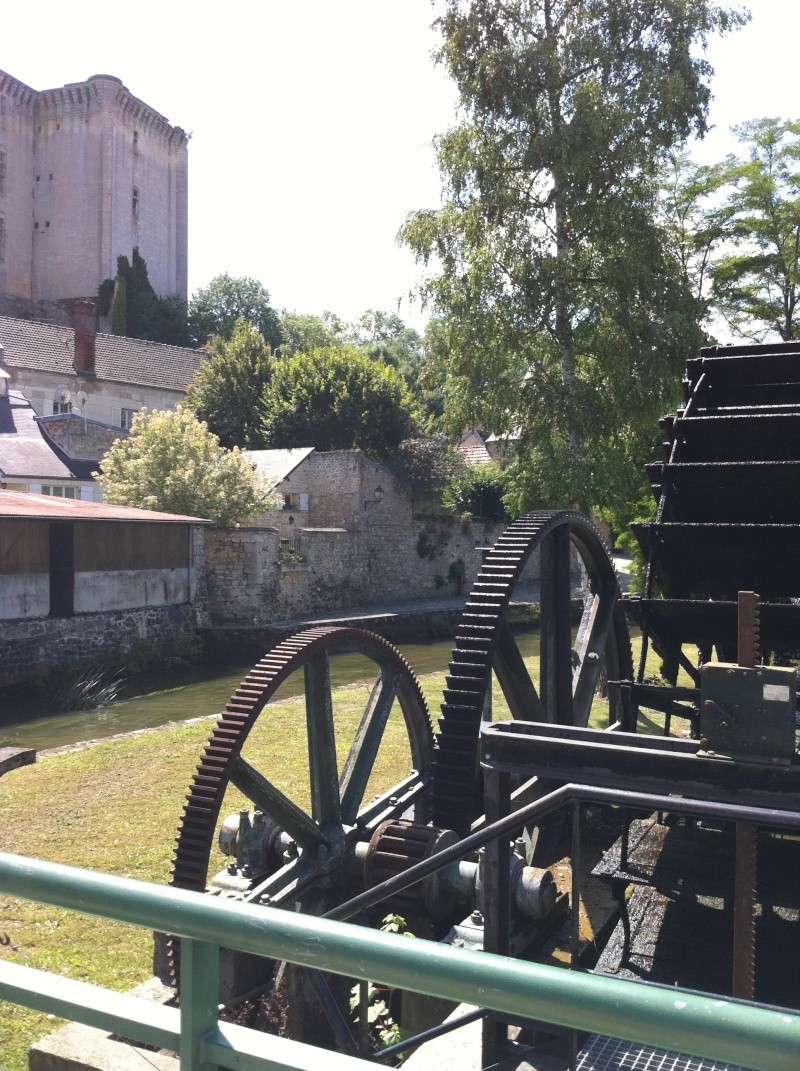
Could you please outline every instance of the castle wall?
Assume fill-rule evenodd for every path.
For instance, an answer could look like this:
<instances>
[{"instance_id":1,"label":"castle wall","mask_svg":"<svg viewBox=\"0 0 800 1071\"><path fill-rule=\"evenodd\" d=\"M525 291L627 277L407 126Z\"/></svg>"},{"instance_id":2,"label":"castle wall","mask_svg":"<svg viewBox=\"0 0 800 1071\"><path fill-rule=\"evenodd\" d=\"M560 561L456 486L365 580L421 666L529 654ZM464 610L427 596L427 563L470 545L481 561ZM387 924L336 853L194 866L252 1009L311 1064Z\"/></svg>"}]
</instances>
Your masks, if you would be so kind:
<instances>
[{"instance_id":1,"label":"castle wall","mask_svg":"<svg viewBox=\"0 0 800 1071\"><path fill-rule=\"evenodd\" d=\"M35 91L0 71L0 172L3 176L0 186L0 229L4 233L0 253L0 294L6 293L13 298L27 300L31 299L32 257L32 206L34 117Z\"/></svg>"},{"instance_id":2,"label":"castle wall","mask_svg":"<svg viewBox=\"0 0 800 1071\"><path fill-rule=\"evenodd\" d=\"M40 303L95 296L101 280L115 275L118 255L130 257L136 246L147 263L150 280L157 294L187 296L187 138L184 132L132 95L119 79L108 75L38 93L0 72L0 151L6 151L6 194L0 200L0 215L5 218L5 257L0 269L0 294Z\"/></svg>"}]
</instances>

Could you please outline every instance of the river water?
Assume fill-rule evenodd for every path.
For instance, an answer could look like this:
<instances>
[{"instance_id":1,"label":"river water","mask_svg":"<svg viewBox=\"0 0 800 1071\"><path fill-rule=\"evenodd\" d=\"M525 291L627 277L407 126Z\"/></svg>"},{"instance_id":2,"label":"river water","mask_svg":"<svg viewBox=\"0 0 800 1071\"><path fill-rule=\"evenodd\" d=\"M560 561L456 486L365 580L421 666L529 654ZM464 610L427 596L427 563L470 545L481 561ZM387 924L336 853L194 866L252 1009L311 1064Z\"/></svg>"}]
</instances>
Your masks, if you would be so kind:
<instances>
[{"instance_id":1,"label":"river water","mask_svg":"<svg viewBox=\"0 0 800 1071\"><path fill-rule=\"evenodd\" d=\"M251 667L245 664L240 667L227 666L176 672L160 679L151 679L147 690L96 709L53 714L22 704L0 713L0 746L51 748L161 725L169 722L214 715L222 709L232 692ZM445 671L453 642L447 641L397 645L418 675ZM356 655L340 655L331 660L332 683L337 686L375 677L374 665L363 657ZM287 697L301 692L303 687L302 674L294 674L284 685L281 694Z\"/></svg>"}]
</instances>

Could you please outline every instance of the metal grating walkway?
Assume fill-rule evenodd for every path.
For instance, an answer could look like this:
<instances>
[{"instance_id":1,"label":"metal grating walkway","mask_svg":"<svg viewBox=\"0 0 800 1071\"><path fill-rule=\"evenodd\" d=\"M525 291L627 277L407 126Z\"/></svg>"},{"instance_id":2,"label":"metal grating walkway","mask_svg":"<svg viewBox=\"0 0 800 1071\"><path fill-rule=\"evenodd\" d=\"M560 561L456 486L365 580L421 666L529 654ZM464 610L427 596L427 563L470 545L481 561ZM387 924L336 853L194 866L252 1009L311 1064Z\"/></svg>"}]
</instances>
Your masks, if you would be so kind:
<instances>
[{"instance_id":1,"label":"metal grating walkway","mask_svg":"<svg viewBox=\"0 0 800 1071\"><path fill-rule=\"evenodd\" d=\"M615 1038L592 1034L578 1054L575 1071L747 1071L739 1066L687 1055L674 1051L662 1050Z\"/></svg>"}]
</instances>

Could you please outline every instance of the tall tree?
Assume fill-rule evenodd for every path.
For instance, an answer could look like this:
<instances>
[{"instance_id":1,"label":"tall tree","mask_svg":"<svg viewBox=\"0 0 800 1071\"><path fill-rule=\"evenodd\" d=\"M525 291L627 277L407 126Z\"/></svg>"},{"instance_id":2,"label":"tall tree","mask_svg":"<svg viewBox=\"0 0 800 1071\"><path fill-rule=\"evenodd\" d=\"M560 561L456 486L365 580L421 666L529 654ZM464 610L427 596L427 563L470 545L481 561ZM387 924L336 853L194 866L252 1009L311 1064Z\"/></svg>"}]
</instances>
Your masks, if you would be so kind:
<instances>
[{"instance_id":1,"label":"tall tree","mask_svg":"<svg viewBox=\"0 0 800 1071\"><path fill-rule=\"evenodd\" d=\"M281 341L279 351L280 356L292 356L298 353L307 353L314 349L330 347L346 341L348 336L346 326L343 321L332 312L326 311L320 316L284 311L280 320Z\"/></svg>"},{"instance_id":2,"label":"tall tree","mask_svg":"<svg viewBox=\"0 0 800 1071\"><path fill-rule=\"evenodd\" d=\"M263 430L266 444L275 447L315 446L321 449L361 448L369 454L380 456L390 455L412 430L411 400L403 381L395 370L369 358L353 347L337 346L331 349L322 349L280 360L263 395Z\"/></svg>"},{"instance_id":3,"label":"tall tree","mask_svg":"<svg viewBox=\"0 0 800 1071\"><path fill-rule=\"evenodd\" d=\"M270 348L258 330L249 321L239 320L229 340L214 335L208 345L208 356L201 365L188 391L186 404L200 419L205 421L224 447L236 446L251 449L263 447L263 437L261 429L261 401L264 390L272 377L275 361Z\"/></svg>"},{"instance_id":4,"label":"tall tree","mask_svg":"<svg viewBox=\"0 0 800 1071\"><path fill-rule=\"evenodd\" d=\"M730 185L725 208L728 214L727 233L731 248L713 265L713 296L718 309L736 332L760 341L774 331L785 341L799 337L798 302L800 295L800 122L765 117L736 127L736 133L747 151L744 157L731 157L727 162L727 175Z\"/></svg>"},{"instance_id":5,"label":"tall tree","mask_svg":"<svg viewBox=\"0 0 800 1071\"><path fill-rule=\"evenodd\" d=\"M191 331L197 344L202 346L211 336L218 335L229 340L238 321L245 320L253 325L274 350L280 344L280 323L278 314L271 305L269 292L258 280L245 276L237 277L224 273L213 278L206 287L201 288L194 293L189 304L189 318Z\"/></svg>"},{"instance_id":6,"label":"tall tree","mask_svg":"<svg viewBox=\"0 0 800 1071\"><path fill-rule=\"evenodd\" d=\"M720 194L728 179L728 169L724 163L710 166L694 164L686 152L680 151L670 155L662 171L660 204L665 237L670 251L679 265L684 284L696 301L700 318L706 318L710 313L712 273L714 262L721 244L726 238L730 222L730 209Z\"/></svg>"},{"instance_id":7,"label":"tall tree","mask_svg":"<svg viewBox=\"0 0 800 1071\"><path fill-rule=\"evenodd\" d=\"M176 296L158 297L150 283L146 261L140 254L138 248L133 248L131 261L125 256L117 257L117 276L102 281L98 293L99 307L102 314L111 313L111 333L183 346L191 345L191 339L188 325L186 301Z\"/></svg>"},{"instance_id":8,"label":"tall tree","mask_svg":"<svg viewBox=\"0 0 800 1071\"><path fill-rule=\"evenodd\" d=\"M744 16L702 0L442 0L440 60L458 84L463 122L438 140L438 157L447 197L443 209L413 213L401 233L420 259L434 268L424 293L447 323L450 418L455 426L476 424L518 436L520 505L531 497L590 506L633 493L632 474L649 447L655 416L670 398L685 352L697 343L697 309L657 223L657 169L663 155L691 135L705 133L711 69L701 53L709 34L737 26Z\"/></svg>"}]
</instances>

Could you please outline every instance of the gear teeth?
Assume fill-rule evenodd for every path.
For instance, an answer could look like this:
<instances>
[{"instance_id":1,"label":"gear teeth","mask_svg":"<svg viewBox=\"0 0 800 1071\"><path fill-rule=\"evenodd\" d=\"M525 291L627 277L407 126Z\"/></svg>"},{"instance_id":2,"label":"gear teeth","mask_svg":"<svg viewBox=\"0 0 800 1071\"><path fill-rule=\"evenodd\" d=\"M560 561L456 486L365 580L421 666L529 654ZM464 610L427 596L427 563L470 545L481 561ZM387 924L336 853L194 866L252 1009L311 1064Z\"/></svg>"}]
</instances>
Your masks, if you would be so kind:
<instances>
[{"instance_id":1,"label":"gear teeth","mask_svg":"<svg viewBox=\"0 0 800 1071\"><path fill-rule=\"evenodd\" d=\"M398 694L403 690L409 695L412 705L422 712L420 729L424 738L416 741L419 748L432 758L434 751L433 731L429 712L417 678L406 659L385 639L375 633L348 627L322 626L300 632L279 643L258 662L237 688L215 724L191 781L179 821L173 855L170 884L174 887L196 891L206 890L208 869L216 825L233 766L256 720L285 678L315 654L344 648L359 650L377 663L393 663L400 671ZM180 968L180 941L168 935L166 949L170 981L179 996Z\"/></svg>"},{"instance_id":2,"label":"gear teeth","mask_svg":"<svg viewBox=\"0 0 800 1071\"><path fill-rule=\"evenodd\" d=\"M757 894L757 831L753 823L737 822L735 829L735 868L733 975L732 983L734 996L750 1000L754 999L756 972L756 916Z\"/></svg>"},{"instance_id":3,"label":"gear teeth","mask_svg":"<svg viewBox=\"0 0 800 1071\"><path fill-rule=\"evenodd\" d=\"M436 739L437 747L434 769L434 824L467 834L474 818L482 812L479 772L479 737L486 693L492 678L491 666L499 628L504 620L514 587L532 553L553 530L563 525L590 523L581 515L570 511L546 510L525 514L506 528L487 555L469 594L457 629L446 680L446 687ZM622 676L633 677L633 668L622 668ZM614 577L613 566L607 557L608 573Z\"/></svg>"}]
</instances>

